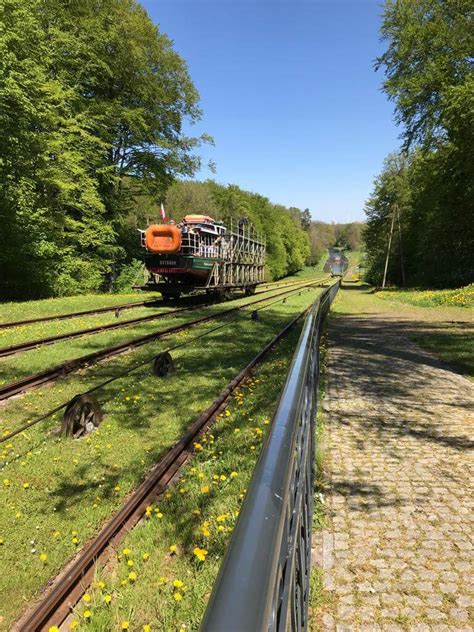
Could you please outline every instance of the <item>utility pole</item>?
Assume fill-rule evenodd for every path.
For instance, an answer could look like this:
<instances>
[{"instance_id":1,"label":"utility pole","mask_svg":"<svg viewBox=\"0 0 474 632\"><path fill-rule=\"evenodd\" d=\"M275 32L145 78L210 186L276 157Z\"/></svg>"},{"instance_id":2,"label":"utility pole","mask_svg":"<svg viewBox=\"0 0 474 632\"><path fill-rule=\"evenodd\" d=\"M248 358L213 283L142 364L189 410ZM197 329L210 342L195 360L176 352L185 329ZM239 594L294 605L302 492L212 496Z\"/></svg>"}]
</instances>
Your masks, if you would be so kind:
<instances>
[{"instance_id":1,"label":"utility pole","mask_svg":"<svg viewBox=\"0 0 474 632\"><path fill-rule=\"evenodd\" d=\"M406 286L405 285L405 269L403 249L402 237L400 217L400 210L398 204L396 204L395 207L397 211L398 230L399 234L400 261L401 267L401 271L402 287Z\"/></svg>"},{"instance_id":2,"label":"utility pole","mask_svg":"<svg viewBox=\"0 0 474 632\"><path fill-rule=\"evenodd\" d=\"M390 251L393 232L395 216L395 213L393 209L392 211L392 218L390 231L388 245L386 258L385 265L384 274L383 278L382 289L385 288L388 266Z\"/></svg>"}]
</instances>

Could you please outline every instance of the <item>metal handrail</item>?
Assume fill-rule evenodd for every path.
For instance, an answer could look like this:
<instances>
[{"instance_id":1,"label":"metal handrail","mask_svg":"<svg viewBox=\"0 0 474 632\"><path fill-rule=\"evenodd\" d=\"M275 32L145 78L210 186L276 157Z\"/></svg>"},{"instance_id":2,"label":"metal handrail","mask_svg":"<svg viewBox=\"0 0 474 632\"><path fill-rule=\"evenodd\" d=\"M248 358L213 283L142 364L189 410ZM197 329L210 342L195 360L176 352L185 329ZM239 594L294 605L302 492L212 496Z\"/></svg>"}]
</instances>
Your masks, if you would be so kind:
<instances>
[{"instance_id":1,"label":"metal handrail","mask_svg":"<svg viewBox=\"0 0 474 632\"><path fill-rule=\"evenodd\" d=\"M201 632L262 632L303 631L307 629L312 520L313 491L315 458L315 421L319 372L319 346L321 326L340 285L339 281L329 288L317 299L308 312L270 431L256 466L229 545L217 578L200 628Z\"/></svg>"}]
</instances>

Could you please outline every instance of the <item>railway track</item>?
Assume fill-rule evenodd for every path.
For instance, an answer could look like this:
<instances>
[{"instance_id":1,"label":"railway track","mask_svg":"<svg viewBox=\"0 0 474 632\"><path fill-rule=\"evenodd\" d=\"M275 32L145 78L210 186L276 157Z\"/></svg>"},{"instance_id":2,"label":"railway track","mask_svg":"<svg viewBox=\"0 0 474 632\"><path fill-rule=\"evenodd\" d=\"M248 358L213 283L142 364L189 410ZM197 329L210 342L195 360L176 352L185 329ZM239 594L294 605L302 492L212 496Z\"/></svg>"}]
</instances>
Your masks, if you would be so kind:
<instances>
[{"instance_id":1,"label":"railway track","mask_svg":"<svg viewBox=\"0 0 474 632\"><path fill-rule=\"evenodd\" d=\"M132 302L112 306L74 312L63 314L53 315L17 321L13 321L4 323L0 323L0 329L4 329L30 325L45 322L51 321L71 319L79 317L111 312L120 312L123 310L132 309L164 302L159 298L155 298L142 301ZM262 284L262 286L275 285L276 287L289 284L283 282L283 283L276 282L274 283Z\"/></svg>"},{"instance_id":2,"label":"railway track","mask_svg":"<svg viewBox=\"0 0 474 632\"><path fill-rule=\"evenodd\" d=\"M46 316L18 321L13 321L5 323L0 323L0 329L10 328L34 324L43 322L61 320L72 319L78 317L110 312L126 310L153 304L158 302L162 299L149 299L145 301L127 303L110 307L104 307L91 310L87 310L63 314Z\"/></svg>"},{"instance_id":3,"label":"railway track","mask_svg":"<svg viewBox=\"0 0 474 632\"><path fill-rule=\"evenodd\" d=\"M211 302L200 303L160 313L97 326L64 333L38 339L14 345L8 347L0 348L0 358L14 355L47 345L54 344L58 342L84 336L122 328L125 327L157 320L203 307L213 305L218 301L209 301ZM304 283L303 281L286 285L296 286ZM265 293L277 288L273 287L270 289L258 293L260 294Z\"/></svg>"},{"instance_id":4,"label":"railway track","mask_svg":"<svg viewBox=\"0 0 474 632\"><path fill-rule=\"evenodd\" d=\"M179 440L156 464L145 479L126 501L124 505L102 529L98 534L49 585L39 602L32 606L17 624L12 628L15 632L44 630L51 626L60 626L93 580L96 565L106 563L120 542L145 513L146 507L150 504L162 493L181 467L193 453L193 444L199 437L214 421L217 415L224 410L233 393L251 373L255 366L262 362L274 347L276 343L284 337L308 311L309 306L286 324L238 374L188 429Z\"/></svg>"},{"instance_id":5,"label":"railway track","mask_svg":"<svg viewBox=\"0 0 474 632\"><path fill-rule=\"evenodd\" d=\"M289 294L311 286L321 285L325 280L319 280L301 284L268 297L250 301L238 306L192 320L182 324L173 326L141 336L107 348L69 360L43 371L27 376L6 384L0 387L0 401L6 400L13 396L30 389L63 377L69 373L107 358L113 357L142 346L147 343L227 315L269 299ZM260 293L262 294L273 291L272 289Z\"/></svg>"}]
</instances>

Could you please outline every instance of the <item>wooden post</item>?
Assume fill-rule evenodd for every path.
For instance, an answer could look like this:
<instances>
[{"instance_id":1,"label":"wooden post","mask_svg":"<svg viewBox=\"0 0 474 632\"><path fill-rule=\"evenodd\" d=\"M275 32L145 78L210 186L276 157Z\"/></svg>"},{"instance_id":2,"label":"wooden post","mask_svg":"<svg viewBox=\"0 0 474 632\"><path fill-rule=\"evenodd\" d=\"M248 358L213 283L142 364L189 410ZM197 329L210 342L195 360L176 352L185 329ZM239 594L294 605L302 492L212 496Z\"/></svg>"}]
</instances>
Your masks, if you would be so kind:
<instances>
[{"instance_id":1,"label":"wooden post","mask_svg":"<svg viewBox=\"0 0 474 632\"><path fill-rule=\"evenodd\" d=\"M398 227L399 237L400 259L401 271L402 287L406 286L405 285L405 269L403 249L402 237L400 217L400 210L398 204L396 205L397 215Z\"/></svg>"},{"instance_id":2,"label":"wooden post","mask_svg":"<svg viewBox=\"0 0 474 632\"><path fill-rule=\"evenodd\" d=\"M392 218L390 231L388 245L386 258L385 265L382 288L385 288L387 274L389 258L392 238L394 225L395 215L394 211L392 209Z\"/></svg>"}]
</instances>

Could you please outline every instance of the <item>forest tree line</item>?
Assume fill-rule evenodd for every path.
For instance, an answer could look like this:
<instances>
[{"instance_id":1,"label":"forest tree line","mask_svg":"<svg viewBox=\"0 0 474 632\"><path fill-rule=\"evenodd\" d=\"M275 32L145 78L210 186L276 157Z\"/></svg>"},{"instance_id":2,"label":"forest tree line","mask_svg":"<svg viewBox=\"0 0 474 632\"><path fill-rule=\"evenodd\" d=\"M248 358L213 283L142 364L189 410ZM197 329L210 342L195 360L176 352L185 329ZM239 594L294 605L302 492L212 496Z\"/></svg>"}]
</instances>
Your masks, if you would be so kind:
<instances>
[{"instance_id":1,"label":"forest tree line","mask_svg":"<svg viewBox=\"0 0 474 632\"><path fill-rule=\"evenodd\" d=\"M282 206L261 195L211 181L194 183L191 178L200 170L199 146L213 141L208 135L189 137L183 131L185 123L200 121L199 96L183 59L174 51L171 40L154 24L137 0L4 0L0 5L0 180L0 299L25 299L99 291L112 291L127 288L139 275L142 255L136 228L145 228L147 220L157 219L161 201L176 220L188 213L204 213L226 221L245 216L267 237L267 278L278 278L319 261L328 246L338 244L353 247L361 231L312 221L309 210Z\"/></svg>"},{"instance_id":2,"label":"forest tree line","mask_svg":"<svg viewBox=\"0 0 474 632\"><path fill-rule=\"evenodd\" d=\"M3 26L0 36L0 221L2 241L0 252L0 299L32 298L119 289L130 285L139 272L141 256L137 228L145 228L147 219L157 218L160 203L164 201L176 220L188 212L208 214L224 221L245 216L266 235L268 247L267 276L271 279L296 271L311 259L308 232L311 219L308 209L287 208L234 186L187 181L200 169L199 145L213 140L208 136L190 137L183 133L183 124L200 120L199 96L183 59L173 50L172 43L150 19L143 7L135 0L4 0L0 7L0 20Z\"/></svg>"},{"instance_id":3,"label":"forest tree line","mask_svg":"<svg viewBox=\"0 0 474 632\"><path fill-rule=\"evenodd\" d=\"M381 33L388 47L376 64L385 72L384 91L395 104L396 120L402 127L403 145L401 150L387 157L382 172L376 179L373 192L366 205L367 227L365 234L368 267L367 279L378 286L382 281L390 233L392 240L387 280L392 284L417 286L452 287L472 283L474 278L474 79L472 66L474 43L472 3L468 0L388 0L386 4Z\"/></svg>"}]
</instances>

